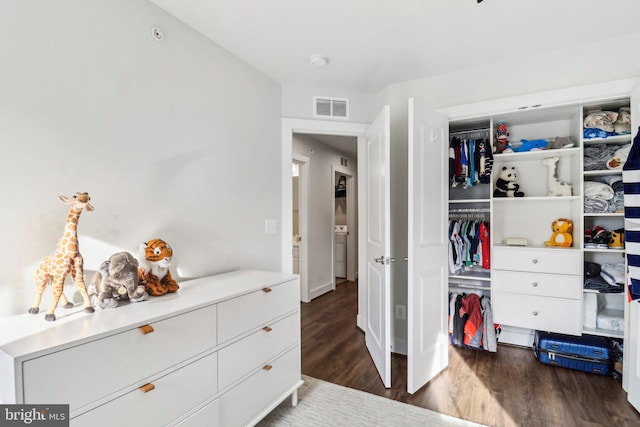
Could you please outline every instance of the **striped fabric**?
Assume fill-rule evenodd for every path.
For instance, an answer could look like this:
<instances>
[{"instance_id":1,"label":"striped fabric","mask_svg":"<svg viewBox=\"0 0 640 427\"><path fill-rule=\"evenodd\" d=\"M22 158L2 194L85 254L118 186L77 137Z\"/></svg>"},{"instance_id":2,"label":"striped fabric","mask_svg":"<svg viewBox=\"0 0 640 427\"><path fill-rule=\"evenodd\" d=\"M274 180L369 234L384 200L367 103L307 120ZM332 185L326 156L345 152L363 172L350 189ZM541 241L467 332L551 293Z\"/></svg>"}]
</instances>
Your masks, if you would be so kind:
<instances>
[{"instance_id":1,"label":"striped fabric","mask_svg":"<svg viewBox=\"0 0 640 427\"><path fill-rule=\"evenodd\" d=\"M628 270L629 300L640 299L640 128L635 137L628 157L623 167L624 201L625 221L625 248L627 256Z\"/></svg>"}]
</instances>

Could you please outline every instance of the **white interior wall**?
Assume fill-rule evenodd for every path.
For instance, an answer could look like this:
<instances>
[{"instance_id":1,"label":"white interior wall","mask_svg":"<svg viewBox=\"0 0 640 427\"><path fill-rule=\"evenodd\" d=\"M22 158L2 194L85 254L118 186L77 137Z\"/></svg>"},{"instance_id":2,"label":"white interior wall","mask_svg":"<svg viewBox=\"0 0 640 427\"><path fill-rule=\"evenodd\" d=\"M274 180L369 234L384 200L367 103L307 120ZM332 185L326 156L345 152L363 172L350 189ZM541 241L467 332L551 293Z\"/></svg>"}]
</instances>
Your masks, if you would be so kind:
<instances>
[{"instance_id":1,"label":"white interior wall","mask_svg":"<svg viewBox=\"0 0 640 427\"><path fill-rule=\"evenodd\" d=\"M309 207L309 227L307 239L308 244L308 276L307 280L310 297L314 298L332 289L334 278L331 274L333 270L333 230L332 217L335 207L334 173L332 167L340 167L340 157L347 157L349 167L344 168L356 174L356 159L327 147L306 134L293 134L293 153L309 157L309 178L310 182Z\"/></svg>"},{"instance_id":2,"label":"white interior wall","mask_svg":"<svg viewBox=\"0 0 640 427\"><path fill-rule=\"evenodd\" d=\"M281 243L279 233L265 235L265 219L281 219L281 102L279 85L145 0L69 0L62 2L31 2L7 0L0 5L0 77L0 137L3 157L0 220L2 235L0 242L0 316L26 312L34 298L33 274L40 259L54 251L69 209L57 201L57 196L89 191L96 211L83 213L79 225L79 240L87 271L95 268L114 251L136 251L140 242L159 236L172 244L175 254L172 270L179 280L239 268L281 269ZM149 33L155 24L164 31L164 42L155 42Z\"/></svg>"}]
</instances>

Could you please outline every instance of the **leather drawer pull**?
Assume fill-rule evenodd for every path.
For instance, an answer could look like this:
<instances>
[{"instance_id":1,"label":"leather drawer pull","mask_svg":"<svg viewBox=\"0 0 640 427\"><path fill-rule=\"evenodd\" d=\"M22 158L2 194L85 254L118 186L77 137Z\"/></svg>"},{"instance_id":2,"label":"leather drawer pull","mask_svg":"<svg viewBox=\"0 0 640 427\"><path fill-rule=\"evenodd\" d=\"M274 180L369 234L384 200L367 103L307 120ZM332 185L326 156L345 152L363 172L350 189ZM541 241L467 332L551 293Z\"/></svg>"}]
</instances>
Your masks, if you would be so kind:
<instances>
[{"instance_id":1,"label":"leather drawer pull","mask_svg":"<svg viewBox=\"0 0 640 427\"><path fill-rule=\"evenodd\" d=\"M155 389L155 387L153 384L149 383L148 383L138 388L144 393L146 393L150 391Z\"/></svg>"},{"instance_id":2,"label":"leather drawer pull","mask_svg":"<svg viewBox=\"0 0 640 427\"><path fill-rule=\"evenodd\" d=\"M271 332L272 330L272 328L268 326L265 326L263 329L263 331L267 332Z\"/></svg>"},{"instance_id":3,"label":"leather drawer pull","mask_svg":"<svg viewBox=\"0 0 640 427\"><path fill-rule=\"evenodd\" d=\"M143 335L145 335L154 331L153 327L150 325L144 325L138 328Z\"/></svg>"},{"instance_id":4,"label":"leather drawer pull","mask_svg":"<svg viewBox=\"0 0 640 427\"><path fill-rule=\"evenodd\" d=\"M263 368L263 370L268 371L272 369L272 365L265 365Z\"/></svg>"},{"instance_id":5,"label":"leather drawer pull","mask_svg":"<svg viewBox=\"0 0 640 427\"><path fill-rule=\"evenodd\" d=\"M265 293L268 293L272 291L272 289L267 287L262 289Z\"/></svg>"}]
</instances>

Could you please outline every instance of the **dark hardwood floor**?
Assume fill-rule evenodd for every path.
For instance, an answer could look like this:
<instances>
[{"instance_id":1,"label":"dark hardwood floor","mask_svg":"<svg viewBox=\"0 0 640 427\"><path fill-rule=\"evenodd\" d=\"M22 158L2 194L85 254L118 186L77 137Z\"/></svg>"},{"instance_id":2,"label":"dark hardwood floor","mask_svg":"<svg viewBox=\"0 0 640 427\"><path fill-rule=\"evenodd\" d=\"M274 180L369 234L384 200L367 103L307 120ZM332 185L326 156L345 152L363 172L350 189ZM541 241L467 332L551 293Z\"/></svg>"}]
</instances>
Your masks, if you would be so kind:
<instances>
[{"instance_id":1,"label":"dark hardwood floor","mask_svg":"<svg viewBox=\"0 0 640 427\"><path fill-rule=\"evenodd\" d=\"M327 381L490 426L640 426L640 414L627 402L625 393L618 382L613 378L545 365L537 361L530 349L500 345L497 353L450 347L449 367L416 393L412 395L406 392L406 357L394 354L392 358L392 388L385 390L365 346L364 335L356 326L357 304L357 284L347 281L334 291L301 305L302 337L302 370L303 374Z\"/></svg>"}]
</instances>

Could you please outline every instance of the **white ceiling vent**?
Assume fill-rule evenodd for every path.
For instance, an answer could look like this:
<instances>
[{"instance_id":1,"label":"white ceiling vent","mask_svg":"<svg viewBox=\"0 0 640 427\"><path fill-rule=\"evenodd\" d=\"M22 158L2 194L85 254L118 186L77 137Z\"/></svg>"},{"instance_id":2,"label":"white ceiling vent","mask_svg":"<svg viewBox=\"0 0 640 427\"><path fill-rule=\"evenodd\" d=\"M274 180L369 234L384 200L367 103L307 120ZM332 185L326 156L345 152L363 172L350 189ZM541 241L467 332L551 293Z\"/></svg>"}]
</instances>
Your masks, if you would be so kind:
<instances>
[{"instance_id":1,"label":"white ceiling vent","mask_svg":"<svg viewBox=\"0 0 640 427\"><path fill-rule=\"evenodd\" d=\"M339 98L316 96L313 99L314 117L331 118L348 119L349 115L349 100L345 98Z\"/></svg>"}]
</instances>

